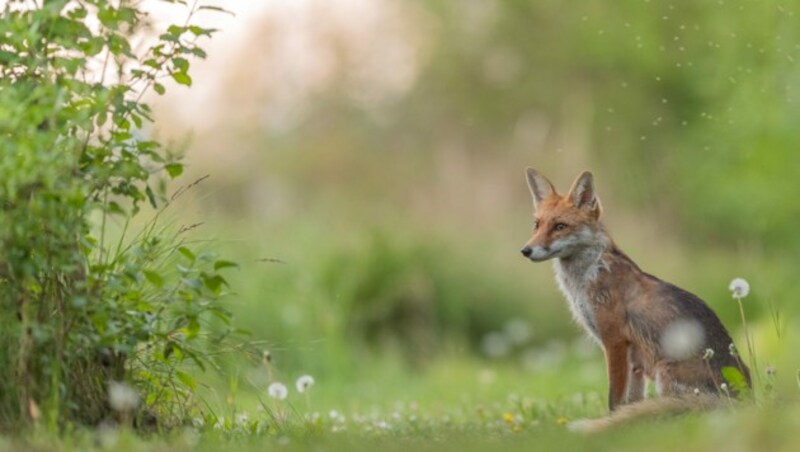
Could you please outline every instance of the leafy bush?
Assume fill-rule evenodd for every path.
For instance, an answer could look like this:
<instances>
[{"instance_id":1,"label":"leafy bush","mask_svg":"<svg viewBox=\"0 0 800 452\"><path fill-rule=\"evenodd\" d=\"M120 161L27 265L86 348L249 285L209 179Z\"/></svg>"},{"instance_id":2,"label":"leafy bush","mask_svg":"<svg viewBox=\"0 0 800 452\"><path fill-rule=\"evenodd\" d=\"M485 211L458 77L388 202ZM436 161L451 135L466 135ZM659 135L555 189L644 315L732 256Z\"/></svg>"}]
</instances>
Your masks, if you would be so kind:
<instances>
[{"instance_id":1,"label":"leafy bush","mask_svg":"<svg viewBox=\"0 0 800 452\"><path fill-rule=\"evenodd\" d=\"M424 364L445 346L457 342L465 342L477 348L486 334L503 327L506 322L530 312L524 308L531 301L515 290L508 290L508 279L498 274L490 274L485 263L461 259L458 251L444 241L434 242L414 235L413 243L378 229L357 249L342 250L332 255L322 269L322 284L330 299L341 302L341 314L346 321L346 336L358 343L374 346L390 345L401 350L412 364Z\"/></svg>"},{"instance_id":2,"label":"leafy bush","mask_svg":"<svg viewBox=\"0 0 800 452\"><path fill-rule=\"evenodd\" d=\"M96 423L112 415L106 392L111 381L133 382L143 397L135 421L176 422L190 405L194 382L185 367L214 364L209 349L223 339L212 336L208 316L215 315L227 323L229 315L218 304L226 283L218 271L233 264L192 250L184 243L185 229L173 234L160 223L161 212L178 197L167 198L164 176L177 177L183 171L179 161L147 136L145 125L152 120L150 108L141 99L148 89L163 95L165 76L180 84L190 85L189 58L206 56L196 41L214 31L191 25L194 13L209 6L191 6L185 26L172 26L138 53L131 44L133 37L147 33L147 15L138 2L99 0L73 1L55 0L37 3L10 0L4 7L0 30L0 247L0 424L5 428L40 421L54 429L68 422ZM158 211L136 234L132 219L146 202ZM125 226L112 242L111 219Z\"/></svg>"}]
</instances>

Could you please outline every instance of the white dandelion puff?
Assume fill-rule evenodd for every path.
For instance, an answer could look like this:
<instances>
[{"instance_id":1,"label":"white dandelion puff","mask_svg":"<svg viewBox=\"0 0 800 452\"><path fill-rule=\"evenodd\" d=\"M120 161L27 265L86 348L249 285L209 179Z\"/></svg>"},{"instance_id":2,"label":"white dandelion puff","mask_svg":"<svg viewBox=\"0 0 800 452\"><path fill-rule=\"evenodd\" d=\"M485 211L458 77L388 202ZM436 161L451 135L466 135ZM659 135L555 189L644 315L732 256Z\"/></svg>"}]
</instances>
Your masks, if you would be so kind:
<instances>
[{"instance_id":1,"label":"white dandelion puff","mask_svg":"<svg viewBox=\"0 0 800 452\"><path fill-rule=\"evenodd\" d=\"M750 288L749 284L745 279L741 278L734 278L729 285L729 289L732 293L733 298L737 299L741 299L746 297L749 293Z\"/></svg>"},{"instance_id":2,"label":"white dandelion puff","mask_svg":"<svg viewBox=\"0 0 800 452\"><path fill-rule=\"evenodd\" d=\"M504 328L505 334L508 339L512 344L519 345L527 343L530 339L532 335L531 327L524 319L513 319L507 323Z\"/></svg>"},{"instance_id":3,"label":"white dandelion puff","mask_svg":"<svg viewBox=\"0 0 800 452\"><path fill-rule=\"evenodd\" d=\"M680 360L687 359L700 350L705 338L705 334L701 325L696 320L677 320L668 325L661 337L661 344L662 350L666 357L673 359Z\"/></svg>"},{"instance_id":4,"label":"white dandelion puff","mask_svg":"<svg viewBox=\"0 0 800 452\"><path fill-rule=\"evenodd\" d=\"M346 420L345 416L336 410L331 410L329 413L329 417L335 422L340 423L344 423Z\"/></svg>"},{"instance_id":5,"label":"white dandelion puff","mask_svg":"<svg viewBox=\"0 0 800 452\"><path fill-rule=\"evenodd\" d=\"M299 393L303 393L308 390L314 385L315 381L313 377L309 375L303 375L297 379L296 383L296 387Z\"/></svg>"},{"instance_id":6,"label":"white dandelion puff","mask_svg":"<svg viewBox=\"0 0 800 452\"><path fill-rule=\"evenodd\" d=\"M110 407L115 411L124 413L132 411L139 405L139 396L136 390L128 384L120 382L112 381L109 385L108 391L109 403Z\"/></svg>"},{"instance_id":7,"label":"white dandelion puff","mask_svg":"<svg viewBox=\"0 0 800 452\"><path fill-rule=\"evenodd\" d=\"M693 392L694 392L695 395L700 395L700 391L699 388L694 388Z\"/></svg>"},{"instance_id":8,"label":"white dandelion puff","mask_svg":"<svg viewBox=\"0 0 800 452\"><path fill-rule=\"evenodd\" d=\"M506 356L510 350L510 346L504 334L493 332L484 336L482 340L482 349L487 356L491 358L498 358Z\"/></svg>"},{"instance_id":9,"label":"white dandelion puff","mask_svg":"<svg viewBox=\"0 0 800 452\"><path fill-rule=\"evenodd\" d=\"M287 387L283 384L279 382L273 382L268 386L267 391L269 396L274 399L279 400L284 400L288 395L288 391Z\"/></svg>"}]
</instances>

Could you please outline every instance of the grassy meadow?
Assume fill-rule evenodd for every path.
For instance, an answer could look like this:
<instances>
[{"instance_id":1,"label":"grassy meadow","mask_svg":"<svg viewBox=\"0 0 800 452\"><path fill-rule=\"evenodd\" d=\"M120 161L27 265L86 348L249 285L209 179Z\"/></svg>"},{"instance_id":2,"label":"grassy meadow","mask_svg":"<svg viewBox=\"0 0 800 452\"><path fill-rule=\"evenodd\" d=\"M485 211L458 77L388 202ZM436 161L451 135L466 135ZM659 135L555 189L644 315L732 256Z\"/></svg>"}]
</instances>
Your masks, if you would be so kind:
<instances>
[{"instance_id":1,"label":"grassy meadow","mask_svg":"<svg viewBox=\"0 0 800 452\"><path fill-rule=\"evenodd\" d=\"M203 370L188 360L180 375L147 376L165 386L176 377L195 393L183 422L161 429L129 428L126 418L93 426L67 425L56 434L41 423L26 431L0 436L0 450L462 450L796 450L800 440L800 308L798 295L800 181L800 3L795 1L578 1L404 1L308 0L291 3L231 1L224 5L237 15L202 19L221 31L208 43L206 60L193 62L191 88L181 86L149 99L156 120L135 133L164 142L169 156L182 155L185 168L165 193L183 193L158 214L146 206L135 220L94 215L92 225L108 243L148 226L157 215L162 234L224 259L221 302L233 318L202 317L203 333L236 329ZM533 264L518 253L531 234L532 204L523 171L528 165L548 176L563 194L581 170L593 171L606 225L618 245L644 270L701 296L721 318L753 371L754 399L714 412L647 420L591 436L570 432L569 422L607 414L607 380L603 353L571 319L549 263ZM747 326L728 286L735 277L749 281L750 293L741 300ZM184 271L177 263L165 260L164 275Z\"/></svg>"}]
</instances>

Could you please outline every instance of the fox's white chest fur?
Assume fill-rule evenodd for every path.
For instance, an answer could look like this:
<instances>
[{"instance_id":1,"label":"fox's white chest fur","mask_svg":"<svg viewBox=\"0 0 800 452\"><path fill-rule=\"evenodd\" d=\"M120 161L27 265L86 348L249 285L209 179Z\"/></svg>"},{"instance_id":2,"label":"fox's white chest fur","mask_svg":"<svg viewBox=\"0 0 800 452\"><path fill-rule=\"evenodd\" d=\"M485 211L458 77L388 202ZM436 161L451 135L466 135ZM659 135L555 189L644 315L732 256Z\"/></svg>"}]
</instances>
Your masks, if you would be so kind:
<instances>
[{"instance_id":1,"label":"fox's white chest fur","mask_svg":"<svg viewBox=\"0 0 800 452\"><path fill-rule=\"evenodd\" d=\"M599 334L595 317L595 308L588 289L589 284L595 280L601 270L609 270L606 264L601 258L602 250L589 249L567 259L561 258L554 260L554 268L557 282L568 303L574 319L579 324L588 332L593 339L600 342Z\"/></svg>"}]
</instances>

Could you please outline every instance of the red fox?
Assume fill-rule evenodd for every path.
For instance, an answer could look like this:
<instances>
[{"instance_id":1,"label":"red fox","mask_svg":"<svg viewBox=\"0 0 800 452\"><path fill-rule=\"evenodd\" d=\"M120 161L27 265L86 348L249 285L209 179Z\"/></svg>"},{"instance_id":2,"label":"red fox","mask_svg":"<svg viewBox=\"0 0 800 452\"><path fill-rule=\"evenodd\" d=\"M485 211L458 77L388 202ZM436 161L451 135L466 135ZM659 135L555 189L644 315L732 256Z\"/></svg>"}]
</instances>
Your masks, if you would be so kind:
<instances>
[{"instance_id":1,"label":"red fox","mask_svg":"<svg viewBox=\"0 0 800 452\"><path fill-rule=\"evenodd\" d=\"M532 168L528 168L526 174L534 205L534 224L531 238L521 250L523 256L535 262L553 260L557 283L566 298L573 317L603 349L607 366L609 416L601 419L579 421L570 425L574 430L595 431L644 415L712 408L722 404L721 386L735 396L735 391L723 387L722 368L729 366L738 368L750 387L749 371L736 354L730 335L714 312L697 296L645 272L617 247L600 220L601 206L595 192L592 174L587 171L578 176L567 195L560 196L550 181ZM645 400L646 379L654 382L658 398Z\"/></svg>"}]
</instances>

